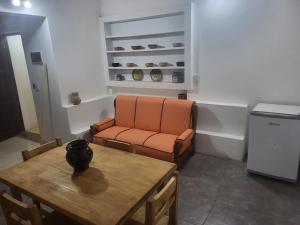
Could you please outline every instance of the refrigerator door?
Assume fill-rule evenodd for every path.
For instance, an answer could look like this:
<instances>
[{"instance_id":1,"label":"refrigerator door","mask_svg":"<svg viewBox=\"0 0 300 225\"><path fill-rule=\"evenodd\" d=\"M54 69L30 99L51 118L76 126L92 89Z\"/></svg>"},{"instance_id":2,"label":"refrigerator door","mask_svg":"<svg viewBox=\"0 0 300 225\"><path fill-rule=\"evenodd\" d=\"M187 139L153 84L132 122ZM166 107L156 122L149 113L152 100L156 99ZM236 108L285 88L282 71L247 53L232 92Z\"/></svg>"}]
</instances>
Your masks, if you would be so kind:
<instances>
[{"instance_id":1,"label":"refrigerator door","mask_svg":"<svg viewBox=\"0 0 300 225\"><path fill-rule=\"evenodd\" d=\"M281 118L274 118L267 116L252 115L250 116L249 133L249 143L247 167L250 171L288 180L296 181L298 172L300 151L300 120Z\"/></svg>"}]
</instances>

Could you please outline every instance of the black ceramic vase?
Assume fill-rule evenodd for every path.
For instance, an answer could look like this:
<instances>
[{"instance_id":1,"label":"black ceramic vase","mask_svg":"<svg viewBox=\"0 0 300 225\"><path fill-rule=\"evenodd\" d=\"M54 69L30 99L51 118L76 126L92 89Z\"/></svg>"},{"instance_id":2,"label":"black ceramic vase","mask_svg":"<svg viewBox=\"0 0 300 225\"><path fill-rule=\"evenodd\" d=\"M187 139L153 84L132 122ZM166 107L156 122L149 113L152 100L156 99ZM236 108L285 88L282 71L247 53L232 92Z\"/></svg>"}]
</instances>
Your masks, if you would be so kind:
<instances>
[{"instance_id":1,"label":"black ceramic vase","mask_svg":"<svg viewBox=\"0 0 300 225\"><path fill-rule=\"evenodd\" d=\"M93 157L93 152L89 146L88 147L89 143L86 140L80 139L72 141L68 144L66 148L67 152L66 157L67 162L73 167L75 172L81 172L89 168L89 164L91 161Z\"/></svg>"}]
</instances>

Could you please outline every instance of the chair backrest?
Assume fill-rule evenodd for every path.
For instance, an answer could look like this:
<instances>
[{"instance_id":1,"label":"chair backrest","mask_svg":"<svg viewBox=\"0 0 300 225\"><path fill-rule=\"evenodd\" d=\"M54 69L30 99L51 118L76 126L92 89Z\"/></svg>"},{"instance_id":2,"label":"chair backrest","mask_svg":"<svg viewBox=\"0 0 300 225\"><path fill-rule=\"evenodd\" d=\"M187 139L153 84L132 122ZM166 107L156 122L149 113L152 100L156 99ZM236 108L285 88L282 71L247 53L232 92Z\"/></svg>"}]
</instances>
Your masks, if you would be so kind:
<instances>
[{"instance_id":1,"label":"chair backrest","mask_svg":"<svg viewBox=\"0 0 300 225\"><path fill-rule=\"evenodd\" d=\"M61 146L62 146L62 139L58 138L57 138L52 141L50 141L36 148L35 149L22 151L23 160L26 161L34 157L50 150L56 147Z\"/></svg>"},{"instance_id":2,"label":"chair backrest","mask_svg":"<svg viewBox=\"0 0 300 225\"><path fill-rule=\"evenodd\" d=\"M30 206L26 204L15 199L5 192L4 191L0 191L0 201L4 214L7 224L8 225L43 225L41 215L40 217L40 212L36 205L32 205Z\"/></svg>"},{"instance_id":3,"label":"chair backrest","mask_svg":"<svg viewBox=\"0 0 300 225\"><path fill-rule=\"evenodd\" d=\"M147 201L146 208L146 225L157 225L161 218L165 216L167 212L173 216L175 217L176 206L177 196L177 183L178 181L177 176L173 176L165 186L151 199ZM170 220L174 221L177 219L173 218L169 218Z\"/></svg>"},{"instance_id":4,"label":"chair backrest","mask_svg":"<svg viewBox=\"0 0 300 225\"><path fill-rule=\"evenodd\" d=\"M116 140L104 140L104 144L105 146L121 150L128 152L134 153L132 152L134 152L133 145L123 142L120 142Z\"/></svg>"}]
</instances>

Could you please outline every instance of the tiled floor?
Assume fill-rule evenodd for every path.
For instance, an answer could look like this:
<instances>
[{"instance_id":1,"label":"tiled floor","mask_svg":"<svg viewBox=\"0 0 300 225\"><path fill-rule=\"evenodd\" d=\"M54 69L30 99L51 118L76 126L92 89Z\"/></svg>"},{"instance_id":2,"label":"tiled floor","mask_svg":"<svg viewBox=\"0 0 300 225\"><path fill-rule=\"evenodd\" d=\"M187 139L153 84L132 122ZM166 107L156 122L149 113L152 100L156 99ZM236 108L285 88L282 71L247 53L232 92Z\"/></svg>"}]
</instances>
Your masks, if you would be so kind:
<instances>
[{"instance_id":1,"label":"tiled floor","mask_svg":"<svg viewBox=\"0 0 300 225\"><path fill-rule=\"evenodd\" d=\"M273 180L258 176L248 175L245 168L245 163L197 154L190 159L187 165L181 173L180 178L179 205L179 225L300 225L300 186ZM7 158L15 163L20 160L16 149L16 153ZM4 219L0 211L0 225L5 225ZM0 159L1 165L4 161L1 155ZM0 189L4 187L0 183ZM15 160L11 160L16 156ZM10 144L14 143L13 140ZM0 150L2 145L0 144Z\"/></svg>"},{"instance_id":2,"label":"tiled floor","mask_svg":"<svg viewBox=\"0 0 300 225\"><path fill-rule=\"evenodd\" d=\"M39 143L25 138L21 135L19 135L1 142L0 143L0 170L7 168L9 166L16 164L21 161L22 161L22 158L21 151L32 148L39 145Z\"/></svg>"},{"instance_id":3,"label":"tiled floor","mask_svg":"<svg viewBox=\"0 0 300 225\"><path fill-rule=\"evenodd\" d=\"M195 155L189 162L185 169L181 172L180 189L179 220L179 225L300 225L300 185L291 184L270 179L264 177L247 174L245 163L217 158L201 155Z\"/></svg>"}]
</instances>

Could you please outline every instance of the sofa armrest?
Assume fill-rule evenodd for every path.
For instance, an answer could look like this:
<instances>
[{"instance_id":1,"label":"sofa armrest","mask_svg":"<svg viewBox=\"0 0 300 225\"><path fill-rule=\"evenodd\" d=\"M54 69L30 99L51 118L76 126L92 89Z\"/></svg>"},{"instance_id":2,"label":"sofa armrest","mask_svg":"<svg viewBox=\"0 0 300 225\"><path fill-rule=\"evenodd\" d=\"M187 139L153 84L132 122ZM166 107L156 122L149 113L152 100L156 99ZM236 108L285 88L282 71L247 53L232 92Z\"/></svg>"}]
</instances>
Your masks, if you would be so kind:
<instances>
[{"instance_id":1,"label":"sofa armrest","mask_svg":"<svg viewBox=\"0 0 300 225\"><path fill-rule=\"evenodd\" d=\"M110 127L114 125L115 124L115 120L112 118L107 118L103 120L90 126L90 132L92 136L97 133Z\"/></svg>"},{"instance_id":2,"label":"sofa armrest","mask_svg":"<svg viewBox=\"0 0 300 225\"><path fill-rule=\"evenodd\" d=\"M189 140L193 137L194 133L194 130L192 129L188 129L184 131L181 135L177 137L176 141L180 141L183 142Z\"/></svg>"},{"instance_id":3,"label":"sofa armrest","mask_svg":"<svg viewBox=\"0 0 300 225\"><path fill-rule=\"evenodd\" d=\"M191 141L194 136L195 131L192 129L189 129L185 130L180 136L179 135L175 141L174 151L175 155L178 155L179 153L180 148L186 144L190 141Z\"/></svg>"}]
</instances>

